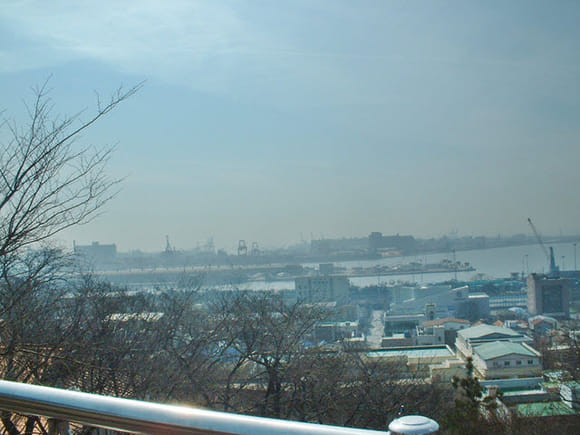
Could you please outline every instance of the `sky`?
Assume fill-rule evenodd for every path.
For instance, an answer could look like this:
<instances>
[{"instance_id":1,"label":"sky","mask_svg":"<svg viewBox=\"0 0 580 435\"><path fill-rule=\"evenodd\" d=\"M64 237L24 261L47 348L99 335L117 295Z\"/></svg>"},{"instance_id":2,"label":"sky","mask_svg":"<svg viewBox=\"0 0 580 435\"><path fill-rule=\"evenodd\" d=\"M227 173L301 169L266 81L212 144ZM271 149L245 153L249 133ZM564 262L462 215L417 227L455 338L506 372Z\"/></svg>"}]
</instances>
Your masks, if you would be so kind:
<instances>
[{"instance_id":1,"label":"sky","mask_svg":"<svg viewBox=\"0 0 580 435\"><path fill-rule=\"evenodd\" d=\"M0 107L4 117L24 123L32 88L49 80L55 114L94 114L97 94L105 98L121 86L126 89L144 81L143 89L82 135L78 143L116 148L108 168L111 177L123 178L119 194L89 223L58 235L61 244L116 243L119 250L164 250L166 234L176 249L192 249L213 237L217 248L233 251L240 239L265 247L284 246L313 238L366 236L373 231L435 237L454 232L463 235L532 234L526 219L531 217L542 234L580 234L580 3L576 1L495 0L481 1L320 0L242 1L149 0L51 1L3 0L0 10Z\"/></svg>"}]
</instances>

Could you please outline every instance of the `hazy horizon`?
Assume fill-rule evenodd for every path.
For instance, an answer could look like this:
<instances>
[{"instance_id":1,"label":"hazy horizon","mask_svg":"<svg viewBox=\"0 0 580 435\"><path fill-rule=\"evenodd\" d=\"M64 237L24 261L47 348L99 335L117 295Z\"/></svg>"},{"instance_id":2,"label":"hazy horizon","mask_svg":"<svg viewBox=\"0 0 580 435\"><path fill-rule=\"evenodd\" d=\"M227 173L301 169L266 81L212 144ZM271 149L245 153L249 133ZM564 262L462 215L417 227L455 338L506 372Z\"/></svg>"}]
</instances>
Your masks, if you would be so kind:
<instances>
[{"instance_id":1,"label":"hazy horizon","mask_svg":"<svg viewBox=\"0 0 580 435\"><path fill-rule=\"evenodd\" d=\"M226 246L214 245L215 253L219 250L225 250L227 254L236 255L238 244L241 240L245 242L249 250L253 242L257 242L260 250L274 251L280 249L299 247L304 244L309 246L312 240L328 240L367 239L368 235L339 236L333 237L326 237L320 235L317 237L309 238L305 238L301 240L291 240L285 244L275 245L262 245L258 241L242 239L230 244ZM148 254L163 253L166 249L166 239L164 238L158 246L151 249L144 249L128 246L123 246L121 250L115 241L107 241L91 240L86 242L80 242L74 239L69 247L69 240L57 240L57 246L62 248L71 250L74 248L74 244L86 246L95 243L102 245L116 245L117 251L123 253L142 252ZM189 252L199 249L203 250L207 246L208 240L195 242L195 245L187 246L178 245L175 241L170 239L171 248L178 252ZM474 234L470 235L455 234L426 235L421 237L411 234L396 234L403 236L412 236L420 240L439 239L447 236L451 241L455 238L472 237L480 237L481 235ZM484 236L492 239L497 237L502 238L508 238L523 235L529 236L532 240L530 244L536 246L539 252L542 248L536 244L533 234L519 233L517 234L498 234L490 236ZM552 243L552 240L557 237L580 237L580 234L542 234L541 237L544 243ZM488 249L502 249L502 247L494 247ZM386 236L396 235L394 234L382 234ZM566 243L558 241L558 245Z\"/></svg>"},{"instance_id":2,"label":"hazy horizon","mask_svg":"<svg viewBox=\"0 0 580 435\"><path fill-rule=\"evenodd\" d=\"M48 80L57 113L72 114L96 109L95 91L105 98L123 84L126 89L145 80L144 88L79 139L79 144L116 145L109 169L111 177L124 178L120 192L93 221L58 236L62 244L115 243L119 250L161 251L167 234L175 248L189 250L213 237L216 247L233 250L240 239L267 247L287 245L314 238L364 237L373 231L433 238L456 231L458 235L532 234L526 218L530 217L543 235L580 234L580 49L580 3L573 1L406 2L381 0L356 2L258 1L104 1L93 3L58 0L50 3L14 0L0 7L0 108L4 116L23 122L32 87Z\"/></svg>"}]
</instances>

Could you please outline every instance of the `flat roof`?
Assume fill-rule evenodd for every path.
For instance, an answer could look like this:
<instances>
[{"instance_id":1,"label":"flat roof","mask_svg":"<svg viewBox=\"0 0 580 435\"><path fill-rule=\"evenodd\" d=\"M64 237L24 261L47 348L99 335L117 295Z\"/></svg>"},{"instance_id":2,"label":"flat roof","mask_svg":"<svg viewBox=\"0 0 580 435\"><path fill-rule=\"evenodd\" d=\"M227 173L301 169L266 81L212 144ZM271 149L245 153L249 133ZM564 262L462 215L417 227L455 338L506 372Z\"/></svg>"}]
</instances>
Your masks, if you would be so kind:
<instances>
[{"instance_id":1,"label":"flat roof","mask_svg":"<svg viewBox=\"0 0 580 435\"><path fill-rule=\"evenodd\" d=\"M537 389L508 389L506 390L502 389L501 391L503 392L504 396L512 396L516 397L519 396L534 395L543 394L547 395L549 393L543 389L539 388L535 388Z\"/></svg>"},{"instance_id":2,"label":"flat roof","mask_svg":"<svg viewBox=\"0 0 580 435\"><path fill-rule=\"evenodd\" d=\"M388 357L403 356L419 358L428 358L441 357L454 356L454 353L446 346L423 346L419 347L404 347L388 348L371 351L366 354L370 357Z\"/></svg>"},{"instance_id":3,"label":"flat roof","mask_svg":"<svg viewBox=\"0 0 580 435\"><path fill-rule=\"evenodd\" d=\"M580 411L574 409L559 401L557 402L542 402L521 404L516 406L516 410L519 415L526 417L542 417L549 416L572 415L580 415Z\"/></svg>"},{"instance_id":4,"label":"flat roof","mask_svg":"<svg viewBox=\"0 0 580 435\"><path fill-rule=\"evenodd\" d=\"M423 326L427 326L425 327L431 326L442 325L446 323L453 323L470 324L471 322L467 320L463 319L451 318L444 318L440 319L437 319L429 321L423 323Z\"/></svg>"},{"instance_id":5,"label":"flat roof","mask_svg":"<svg viewBox=\"0 0 580 435\"><path fill-rule=\"evenodd\" d=\"M481 292L477 292L479 293L470 293L468 297L473 299L474 298L489 298L489 296L487 293Z\"/></svg>"},{"instance_id":6,"label":"flat roof","mask_svg":"<svg viewBox=\"0 0 580 435\"><path fill-rule=\"evenodd\" d=\"M417 320L421 319L425 317L425 314L420 313L422 314L411 314L391 315L386 315L385 318L385 322L391 321L410 320Z\"/></svg>"}]
</instances>

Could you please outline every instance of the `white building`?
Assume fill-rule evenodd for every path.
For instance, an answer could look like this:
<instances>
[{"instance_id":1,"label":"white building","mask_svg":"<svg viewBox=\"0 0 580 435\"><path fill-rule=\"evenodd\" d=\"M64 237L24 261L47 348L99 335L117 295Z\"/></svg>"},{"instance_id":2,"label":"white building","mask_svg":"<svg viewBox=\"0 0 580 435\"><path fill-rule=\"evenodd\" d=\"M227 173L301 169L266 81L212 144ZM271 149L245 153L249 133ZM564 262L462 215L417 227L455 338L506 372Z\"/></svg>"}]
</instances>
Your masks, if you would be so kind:
<instances>
[{"instance_id":1,"label":"white building","mask_svg":"<svg viewBox=\"0 0 580 435\"><path fill-rule=\"evenodd\" d=\"M475 347L473 353L473 364L477 375L484 379L528 378L542 375L541 354L530 346L524 343L505 341L496 341L486 343Z\"/></svg>"},{"instance_id":2,"label":"white building","mask_svg":"<svg viewBox=\"0 0 580 435\"><path fill-rule=\"evenodd\" d=\"M443 344L453 345L456 339L457 331L468 328L470 326L470 322L464 319L448 318L443 319L437 319L424 322L421 327L417 327L416 342L417 345L428 345Z\"/></svg>"},{"instance_id":3,"label":"white building","mask_svg":"<svg viewBox=\"0 0 580 435\"><path fill-rule=\"evenodd\" d=\"M464 359L473 355L474 348L483 344L498 341L525 342L532 341L527 337L521 333L508 328L483 324L457 331L457 338L455 342L456 349L459 355Z\"/></svg>"}]
</instances>

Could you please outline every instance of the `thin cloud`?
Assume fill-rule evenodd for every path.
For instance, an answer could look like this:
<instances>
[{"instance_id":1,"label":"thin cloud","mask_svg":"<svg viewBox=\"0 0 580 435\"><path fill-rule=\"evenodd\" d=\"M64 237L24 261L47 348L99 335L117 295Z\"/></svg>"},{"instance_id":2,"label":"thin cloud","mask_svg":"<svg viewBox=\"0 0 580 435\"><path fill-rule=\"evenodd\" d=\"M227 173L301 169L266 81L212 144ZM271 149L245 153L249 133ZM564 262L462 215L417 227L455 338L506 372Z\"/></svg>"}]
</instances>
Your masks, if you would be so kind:
<instances>
[{"instance_id":1,"label":"thin cloud","mask_svg":"<svg viewBox=\"0 0 580 435\"><path fill-rule=\"evenodd\" d=\"M0 10L0 22L7 32L11 32L17 45L0 51L3 72L16 72L28 69L48 67L80 59L97 60L125 73L153 77L202 91L235 95L246 99L254 96L256 89L263 89L262 98L276 103L285 100L289 102L303 95L311 96L313 101L344 102L363 102L374 94L367 84L357 79L356 72L384 57L380 54L370 56L344 52L337 47L329 47L322 50L309 47L292 33L283 33L258 22L259 11L249 18L239 12L245 8L257 11L251 4L240 7L240 2L180 1L165 2L151 1L130 2L126 1L81 2L65 0L53 2L48 7L44 2L26 1L11 2ZM363 62L352 71L344 65L353 61ZM392 61L398 63L402 60L393 57Z\"/></svg>"},{"instance_id":2,"label":"thin cloud","mask_svg":"<svg viewBox=\"0 0 580 435\"><path fill-rule=\"evenodd\" d=\"M152 64L174 54L178 49L184 54L195 54L189 61L199 61L217 51L231 49L240 39L242 31L241 24L230 9L207 2L182 1L162 2L149 1L131 2L104 1L100 2L84 2L68 1L52 2L49 8L42 2L23 2L12 2L0 12L3 21L12 23L12 29L21 29L21 33L41 44L52 47L54 51L68 52L71 57L86 56L109 62L119 62L128 66L132 64L138 65L148 58Z\"/></svg>"}]
</instances>

